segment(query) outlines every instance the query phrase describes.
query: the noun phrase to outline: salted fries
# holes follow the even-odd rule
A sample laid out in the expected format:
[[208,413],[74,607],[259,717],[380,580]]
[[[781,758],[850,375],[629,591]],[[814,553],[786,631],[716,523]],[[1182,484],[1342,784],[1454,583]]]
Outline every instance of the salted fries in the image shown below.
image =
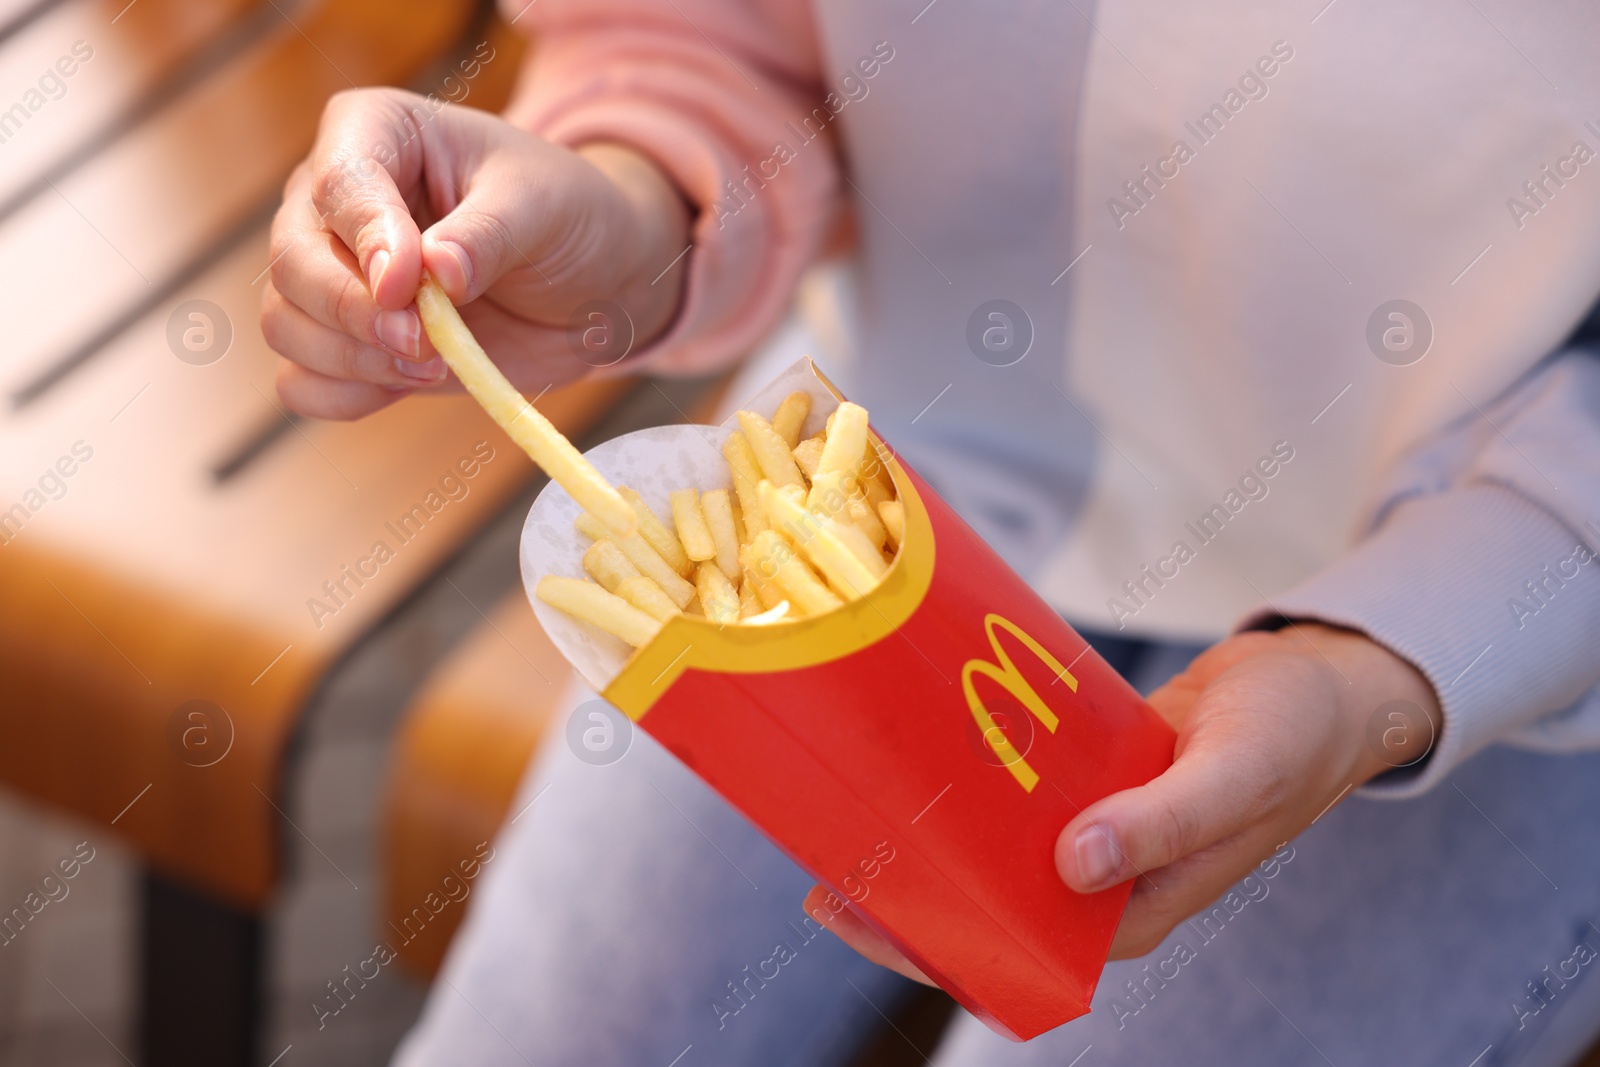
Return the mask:
[[799,438],[813,402],[809,393],[795,392],[782,401],[769,419],[749,410],[737,412],[738,427],[721,447],[732,476],[733,490],[681,487],[670,492],[670,513],[663,519],[630,487],[615,487],[509,384],[476,342],[445,292],[425,275],[416,301],[430,340],[468,390],[504,430],[583,508],[575,527],[592,542],[581,560],[586,579],[545,575],[535,587],[539,599],[638,648],[652,639],[666,621],[679,614],[700,616],[717,625],[758,625],[824,613],[867,595],[886,574],[903,535],[903,512],[883,459],[870,440],[867,410],[845,401],[829,416],[824,431],[806,440]]
[[662,624],[679,613],[702,616],[719,625],[759,625],[828,612],[867,595],[886,574],[903,535],[903,511],[883,461],[867,432],[867,411],[846,401],[831,415],[823,432],[806,440],[799,437],[811,405],[811,394],[795,391],[780,404],[770,420],[751,410],[737,412],[738,427],[721,446],[734,483],[732,490],[672,489],[669,516],[656,515],[637,492],[622,486],[615,491],[635,510],[637,532],[620,536],[587,511],[576,519],[577,529],[592,542],[582,561],[588,580],[544,576],[535,589],[542,600],[637,647],[653,638]]

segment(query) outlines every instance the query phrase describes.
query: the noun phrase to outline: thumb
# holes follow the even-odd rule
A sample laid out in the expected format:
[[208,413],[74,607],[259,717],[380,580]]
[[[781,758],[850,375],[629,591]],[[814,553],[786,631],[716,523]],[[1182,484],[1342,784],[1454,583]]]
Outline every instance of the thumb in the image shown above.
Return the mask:
[[1209,737],[1206,744],[1192,738],[1169,769],[1145,785],[1115,793],[1088,807],[1068,824],[1057,839],[1055,857],[1059,874],[1070,887],[1081,893],[1095,892],[1173,863],[1194,852],[1207,848],[1257,823],[1274,803],[1276,776],[1268,761],[1258,758],[1246,737]]
[[562,299],[550,281],[558,277],[562,292],[595,280],[595,267],[611,262],[609,252],[626,251],[627,203],[606,173],[578,152],[552,145],[493,116],[467,109],[448,110],[451,134],[461,145],[450,187],[457,199],[422,235],[422,263],[458,305],[473,301],[504,280],[515,279],[525,309]]
[[410,304],[421,279],[421,237],[406,200],[406,192],[420,185],[423,167],[414,111],[422,98],[396,90],[356,90],[339,93],[328,102],[311,159],[313,205],[326,225],[353,252],[375,301],[384,308],[401,309]]
[[510,271],[535,264],[543,250],[553,206],[528,188],[527,175],[515,173],[505,155],[490,154],[475,171],[464,177],[461,201],[421,236],[422,263],[458,305],[475,300]]

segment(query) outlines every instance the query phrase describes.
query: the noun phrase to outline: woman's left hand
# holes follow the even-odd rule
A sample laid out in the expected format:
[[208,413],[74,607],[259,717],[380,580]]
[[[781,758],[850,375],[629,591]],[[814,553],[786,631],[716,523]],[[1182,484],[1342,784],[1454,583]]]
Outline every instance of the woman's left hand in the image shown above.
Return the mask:
[[[1210,904],[1283,843],[1296,836],[1355,788],[1380,772],[1422,759],[1441,726],[1439,703],[1433,688],[1411,664],[1356,631],[1303,622],[1278,631],[1237,633],[1203,652],[1187,669],[1148,698],[1178,732],[1173,766],[1149,783],[1102,798],[1075,817],[1056,840],[1055,865],[1068,886],[1083,894],[1138,878],[1109,954],[1112,959],[1141,956],[1158,946],[1175,925]],[[924,982],[927,978],[846,908],[834,916],[829,928],[867,957]],[[1417,710],[1382,724],[1369,740],[1369,725],[1380,707],[1405,700]],[[804,902],[808,915],[829,915],[825,890],[817,886]]]

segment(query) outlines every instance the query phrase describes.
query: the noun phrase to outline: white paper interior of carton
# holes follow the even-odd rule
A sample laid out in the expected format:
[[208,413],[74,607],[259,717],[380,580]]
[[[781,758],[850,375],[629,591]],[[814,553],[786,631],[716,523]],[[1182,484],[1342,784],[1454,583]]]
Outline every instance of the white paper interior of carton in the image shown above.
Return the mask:
[[[548,574],[584,579],[582,558],[590,543],[573,525],[581,509],[566,491],[552,482],[540,492],[526,519],[520,540],[520,566],[525,589],[541,627],[577,672],[597,692],[603,691],[622,669],[633,650],[622,640],[545,604],[534,594],[539,579]],[[673,490],[692,486],[700,490],[731,489],[731,474],[720,449],[724,440],[738,425],[732,416],[723,425],[713,427],[682,424],[644,429],[615,438],[587,451],[586,456],[613,485],[634,488],[669,528],[672,524],[669,496]],[[770,418],[783,399],[795,391],[811,394],[813,403],[800,435],[802,439],[819,434],[838,402],[816,376],[808,359],[800,360],[739,406]]]

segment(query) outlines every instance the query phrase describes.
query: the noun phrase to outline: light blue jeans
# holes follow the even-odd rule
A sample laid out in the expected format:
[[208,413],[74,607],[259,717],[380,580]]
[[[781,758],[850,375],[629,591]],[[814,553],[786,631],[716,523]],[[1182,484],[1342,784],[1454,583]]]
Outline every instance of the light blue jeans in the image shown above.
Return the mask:
[[[1279,1067],[1297,1064],[1379,1067],[1567,1067],[1600,1028],[1600,753],[1553,758],[1496,747],[1475,758],[1427,796],[1403,802],[1348,798],[1295,840],[1278,861],[1143,959],[1109,964],[1090,1014],[1026,1044],[1010,1043],[959,1011],[938,1051],[925,1049],[935,1067]],[[908,993],[909,983],[801,924],[800,900],[813,881],[671,756],[639,731],[619,761],[598,767],[579,760],[561,732],[553,732],[518,801],[422,1017],[395,1060],[396,1067],[706,1067],[793,1067],[842,1064]],[[1120,644],[1106,656],[1146,692],[1181,668],[1197,648]],[[753,973],[782,941],[797,954],[768,982]]]

